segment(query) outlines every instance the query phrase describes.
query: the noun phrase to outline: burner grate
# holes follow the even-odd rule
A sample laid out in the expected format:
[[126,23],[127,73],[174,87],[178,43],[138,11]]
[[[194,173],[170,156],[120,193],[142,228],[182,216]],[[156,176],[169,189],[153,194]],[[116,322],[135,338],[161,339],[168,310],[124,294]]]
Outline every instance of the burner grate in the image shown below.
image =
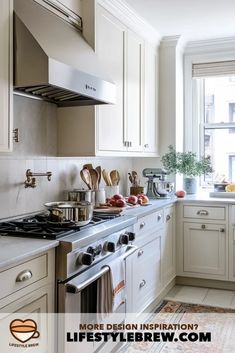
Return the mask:
[[87,225],[81,227],[77,225],[73,222],[68,220],[61,222],[54,222],[49,219],[49,215],[46,213],[41,213],[34,216],[21,219],[13,221],[0,223],[0,235],[8,236],[12,236],[34,238],[48,239],[55,240],[73,233],[82,229],[86,229],[104,222],[109,220],[115,218],[116,215],[107,215],[110,217],[106,217],[106,215],[98,216],[94,216],[91,222]]

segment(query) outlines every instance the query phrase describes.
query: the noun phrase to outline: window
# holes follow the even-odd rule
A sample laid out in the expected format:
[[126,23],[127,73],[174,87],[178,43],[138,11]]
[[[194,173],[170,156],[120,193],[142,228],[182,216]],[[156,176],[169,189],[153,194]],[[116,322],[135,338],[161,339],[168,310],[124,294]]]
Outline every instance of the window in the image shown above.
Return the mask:
[[212,163],[214,172],[213,175],[205,176],[203,182],[210,185],[216,181],[229,180],[235,182],[235,95],[234,76],[229,76],[220,76],[201,78],[196,78],[197,91],[197,95],[202,97],[196,101],[203,105],[203,107],[197,107],[201,129],[200,149],[201,155],[210,156]]
[[[229,121],[231,122],[235,122],[235,103],[229,103]],[[234,129],[230,129],[229,131],[230,133],[234,133]]]

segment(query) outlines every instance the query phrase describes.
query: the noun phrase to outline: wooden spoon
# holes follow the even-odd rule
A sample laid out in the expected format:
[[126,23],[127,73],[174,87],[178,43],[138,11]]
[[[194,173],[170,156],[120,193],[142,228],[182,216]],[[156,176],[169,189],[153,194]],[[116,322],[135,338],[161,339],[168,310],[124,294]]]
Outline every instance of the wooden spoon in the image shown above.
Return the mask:
[[98,177],[98,190],[99,188],[99,187],[101,180],[102,171],[101,166],[97,166],[96,168],[96,172],[97,171],[99,176]]
[[92,164],[85,164],[84,166],[83,164],[83,169],[89,169],[87,170],[93,169],[93,168]]
[[80,172],[80,174],[81,178],[90,190],[92,189],[92,185],[91,176],[89,170],[85,168],[86,169],[82,169]]
[[117,185],[119,185],[120,181],[120,175],[118,171],[116,171],[117,173]]
[[110,178],[113,186],[114,185],[118,185],[118,183],[120,179],[119,174],[117,170],[112,170],[110,173]]
[[102,174],[104,180],[107,186],[111,186],[112,185],[109,174],[107,173],[105,169],[103,169]]
[[91,180],[92,189],[97,190],[98,188],[98,183],[99,175],[96,169],[90,169],[89,172],[90,172]]

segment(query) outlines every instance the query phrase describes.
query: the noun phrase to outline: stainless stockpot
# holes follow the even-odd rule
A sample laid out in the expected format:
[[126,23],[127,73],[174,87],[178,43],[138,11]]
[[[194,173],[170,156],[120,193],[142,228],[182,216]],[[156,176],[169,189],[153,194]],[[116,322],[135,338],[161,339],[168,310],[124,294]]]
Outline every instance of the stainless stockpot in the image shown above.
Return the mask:
[[79,189],[75,189],[73,190],[69,190],[68,193],[68,200],[71,201],[76,201],[78,202],[87,201],[92,203],[92,192],[91,190]]
[[90,203],[92,202],[84,201],[79,202],[75,201],[62,201],[58,202],[50,202],[45,204],[45,207],[50,211],[52,218],[57,220],[61,222],[66,221],[70,221],[74,222],[79,226],[83,226],[87,224],[92,220],[93,214],[93,205]]

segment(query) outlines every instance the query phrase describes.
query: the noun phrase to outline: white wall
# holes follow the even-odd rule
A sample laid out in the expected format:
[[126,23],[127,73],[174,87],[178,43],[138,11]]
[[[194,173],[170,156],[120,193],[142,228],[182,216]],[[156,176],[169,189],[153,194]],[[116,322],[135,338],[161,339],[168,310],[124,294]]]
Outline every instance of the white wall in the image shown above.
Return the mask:
[[[41,210],[45,202],[63,199],[63,191],[73,188],[86,187],[80,178],[79,172],[84,163],[93,163],[94,166],[100,165],[107,170],[118,169],[121,176],[121,183],[120,188],[122,193],[126,193],[127,187],[127,172],[132,170],[132,160],[129,158],[62,158],[56,157],[57,145],[56,133],[57,129],[56,122],[56,106],[52,104],[18,96],[14,96],[14,128],[19,128],[20,134],[20,143],[14,143],[14,152],[10,154],[0,154],[0,219],[3,218]],[[52,171],[52,179],[49,183],[46,178],[38,177],[37,180],[38,186],[34,189],[24,189],[25,173],[28,168],[35,172],[41,172]]]

